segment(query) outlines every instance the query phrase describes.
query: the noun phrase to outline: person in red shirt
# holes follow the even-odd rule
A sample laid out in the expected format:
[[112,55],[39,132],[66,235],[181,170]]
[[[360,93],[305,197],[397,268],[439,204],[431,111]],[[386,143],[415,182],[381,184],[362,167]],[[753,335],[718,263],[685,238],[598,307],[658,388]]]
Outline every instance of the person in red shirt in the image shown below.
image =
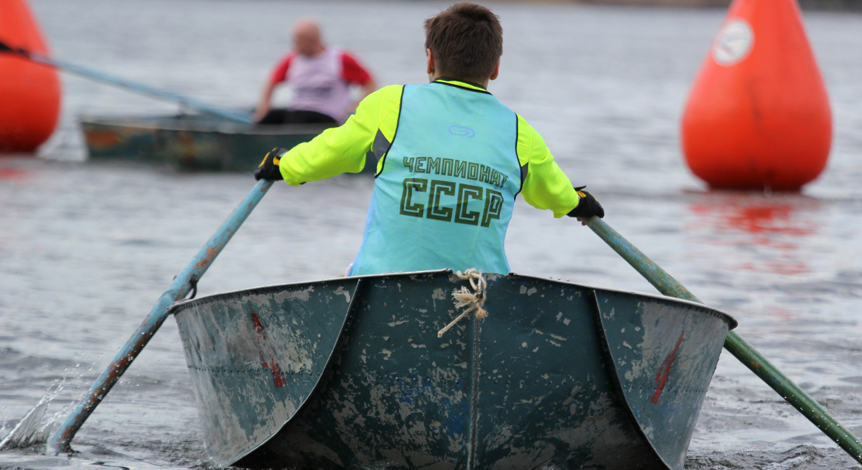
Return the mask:
[[[351,54],[340,49],[327,47],[323,44],[319,27],[313,20],[302,20],[295,26],[293,36],[294,48],[274,69],[265,86],[253,119],[259,124],[329,123],[342,124],[362,99],[376,89],[376,84],[368,70]],[[291,106],[286,109],[271,109],[271,99],[274,88],[283,83],[289,84],[293,92]],[[357,101],[351,100],[350,89],[352,85],[361,87],[362,94]]]

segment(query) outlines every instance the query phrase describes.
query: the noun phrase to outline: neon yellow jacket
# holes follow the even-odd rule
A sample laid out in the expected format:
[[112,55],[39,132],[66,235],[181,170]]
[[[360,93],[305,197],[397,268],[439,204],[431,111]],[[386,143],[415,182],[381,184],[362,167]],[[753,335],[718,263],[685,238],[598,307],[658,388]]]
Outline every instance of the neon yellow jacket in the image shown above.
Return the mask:
[[[341,126],[328,129],[309,142],[300,144],[292,148],[280,161],[280,171],[286,183],[293,186],[324,179],[347,172],[358,173],[365,167],[366,154],[373,149],[376,141],[392,142],[397,130],[403,85],[391,85],[378,90],[366,97],[358,106],[356,112]],[[556,218],[564,216],[578,205],[579,198],[569,179],[558,166],[541,136],[522,117],[518,115],[518,130],[517,151],[519,163],[528,170],[520,193],[528,204],[539,209],[550,209]],[[452,80],[437,80],[467,88],[483,89],[476,85]],[[381,171],[386,159],[381,157],[377,163],[377,174]]]

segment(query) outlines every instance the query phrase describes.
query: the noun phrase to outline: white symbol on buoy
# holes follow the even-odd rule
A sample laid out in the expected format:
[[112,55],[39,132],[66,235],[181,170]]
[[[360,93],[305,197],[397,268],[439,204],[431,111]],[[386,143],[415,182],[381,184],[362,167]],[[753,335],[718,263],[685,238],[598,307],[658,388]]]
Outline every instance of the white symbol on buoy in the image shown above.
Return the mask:
[[754,35],[750,26],[745,20],[739,19],[735,19],[727,24],[721,29],[713,42],[712,50],[714,59],[719,65],[727,66],[732,65],[742,60],[748,55],[752,48],[754,40]]

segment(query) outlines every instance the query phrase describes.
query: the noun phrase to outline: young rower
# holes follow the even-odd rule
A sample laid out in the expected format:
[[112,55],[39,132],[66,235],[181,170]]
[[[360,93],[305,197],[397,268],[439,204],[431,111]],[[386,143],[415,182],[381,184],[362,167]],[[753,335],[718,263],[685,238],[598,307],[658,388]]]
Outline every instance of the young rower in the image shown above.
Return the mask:
[[590,193],[574,187],[556,163],[540,135],[523,119],[487,92],[488,82],[498,77],[502,52],[502,29],[497,16],[484,6],[462,2],[425,21],[428,85],[389,85],[367,96],[343,126],[328,129],[308,143],[300,144],[288,151],[278,148],[268,153],[255,173],[255,179],[282,180],[292,186],[364,169],[366,153],[371,150],[377,159],[376,177],[361,248],[348,273],[354,275],[439,269],[465,270],[475,268],[484,272],[509,273],[509,267],[503,244],[517,194],[537,209],[550,209],[556,217],[604,217],[603,208]]

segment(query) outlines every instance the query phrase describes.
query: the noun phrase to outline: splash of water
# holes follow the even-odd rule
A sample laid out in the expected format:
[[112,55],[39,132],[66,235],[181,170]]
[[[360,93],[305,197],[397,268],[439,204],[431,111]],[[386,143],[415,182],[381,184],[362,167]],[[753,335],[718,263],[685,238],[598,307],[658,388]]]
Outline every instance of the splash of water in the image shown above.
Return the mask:
[[19,449],[29,448],[33,446],[45,444],[49,438],[52,424],[57,420],[57,414],[45,422],[43,420],[49,404],[53,401],[57,394],[62,389],[65,382],[65,378],[52,385],[49,389],[40,399],[36,406],[27,412],[23,418],[18,422],[9,434],[4,437],[0,443],[0,450]]

